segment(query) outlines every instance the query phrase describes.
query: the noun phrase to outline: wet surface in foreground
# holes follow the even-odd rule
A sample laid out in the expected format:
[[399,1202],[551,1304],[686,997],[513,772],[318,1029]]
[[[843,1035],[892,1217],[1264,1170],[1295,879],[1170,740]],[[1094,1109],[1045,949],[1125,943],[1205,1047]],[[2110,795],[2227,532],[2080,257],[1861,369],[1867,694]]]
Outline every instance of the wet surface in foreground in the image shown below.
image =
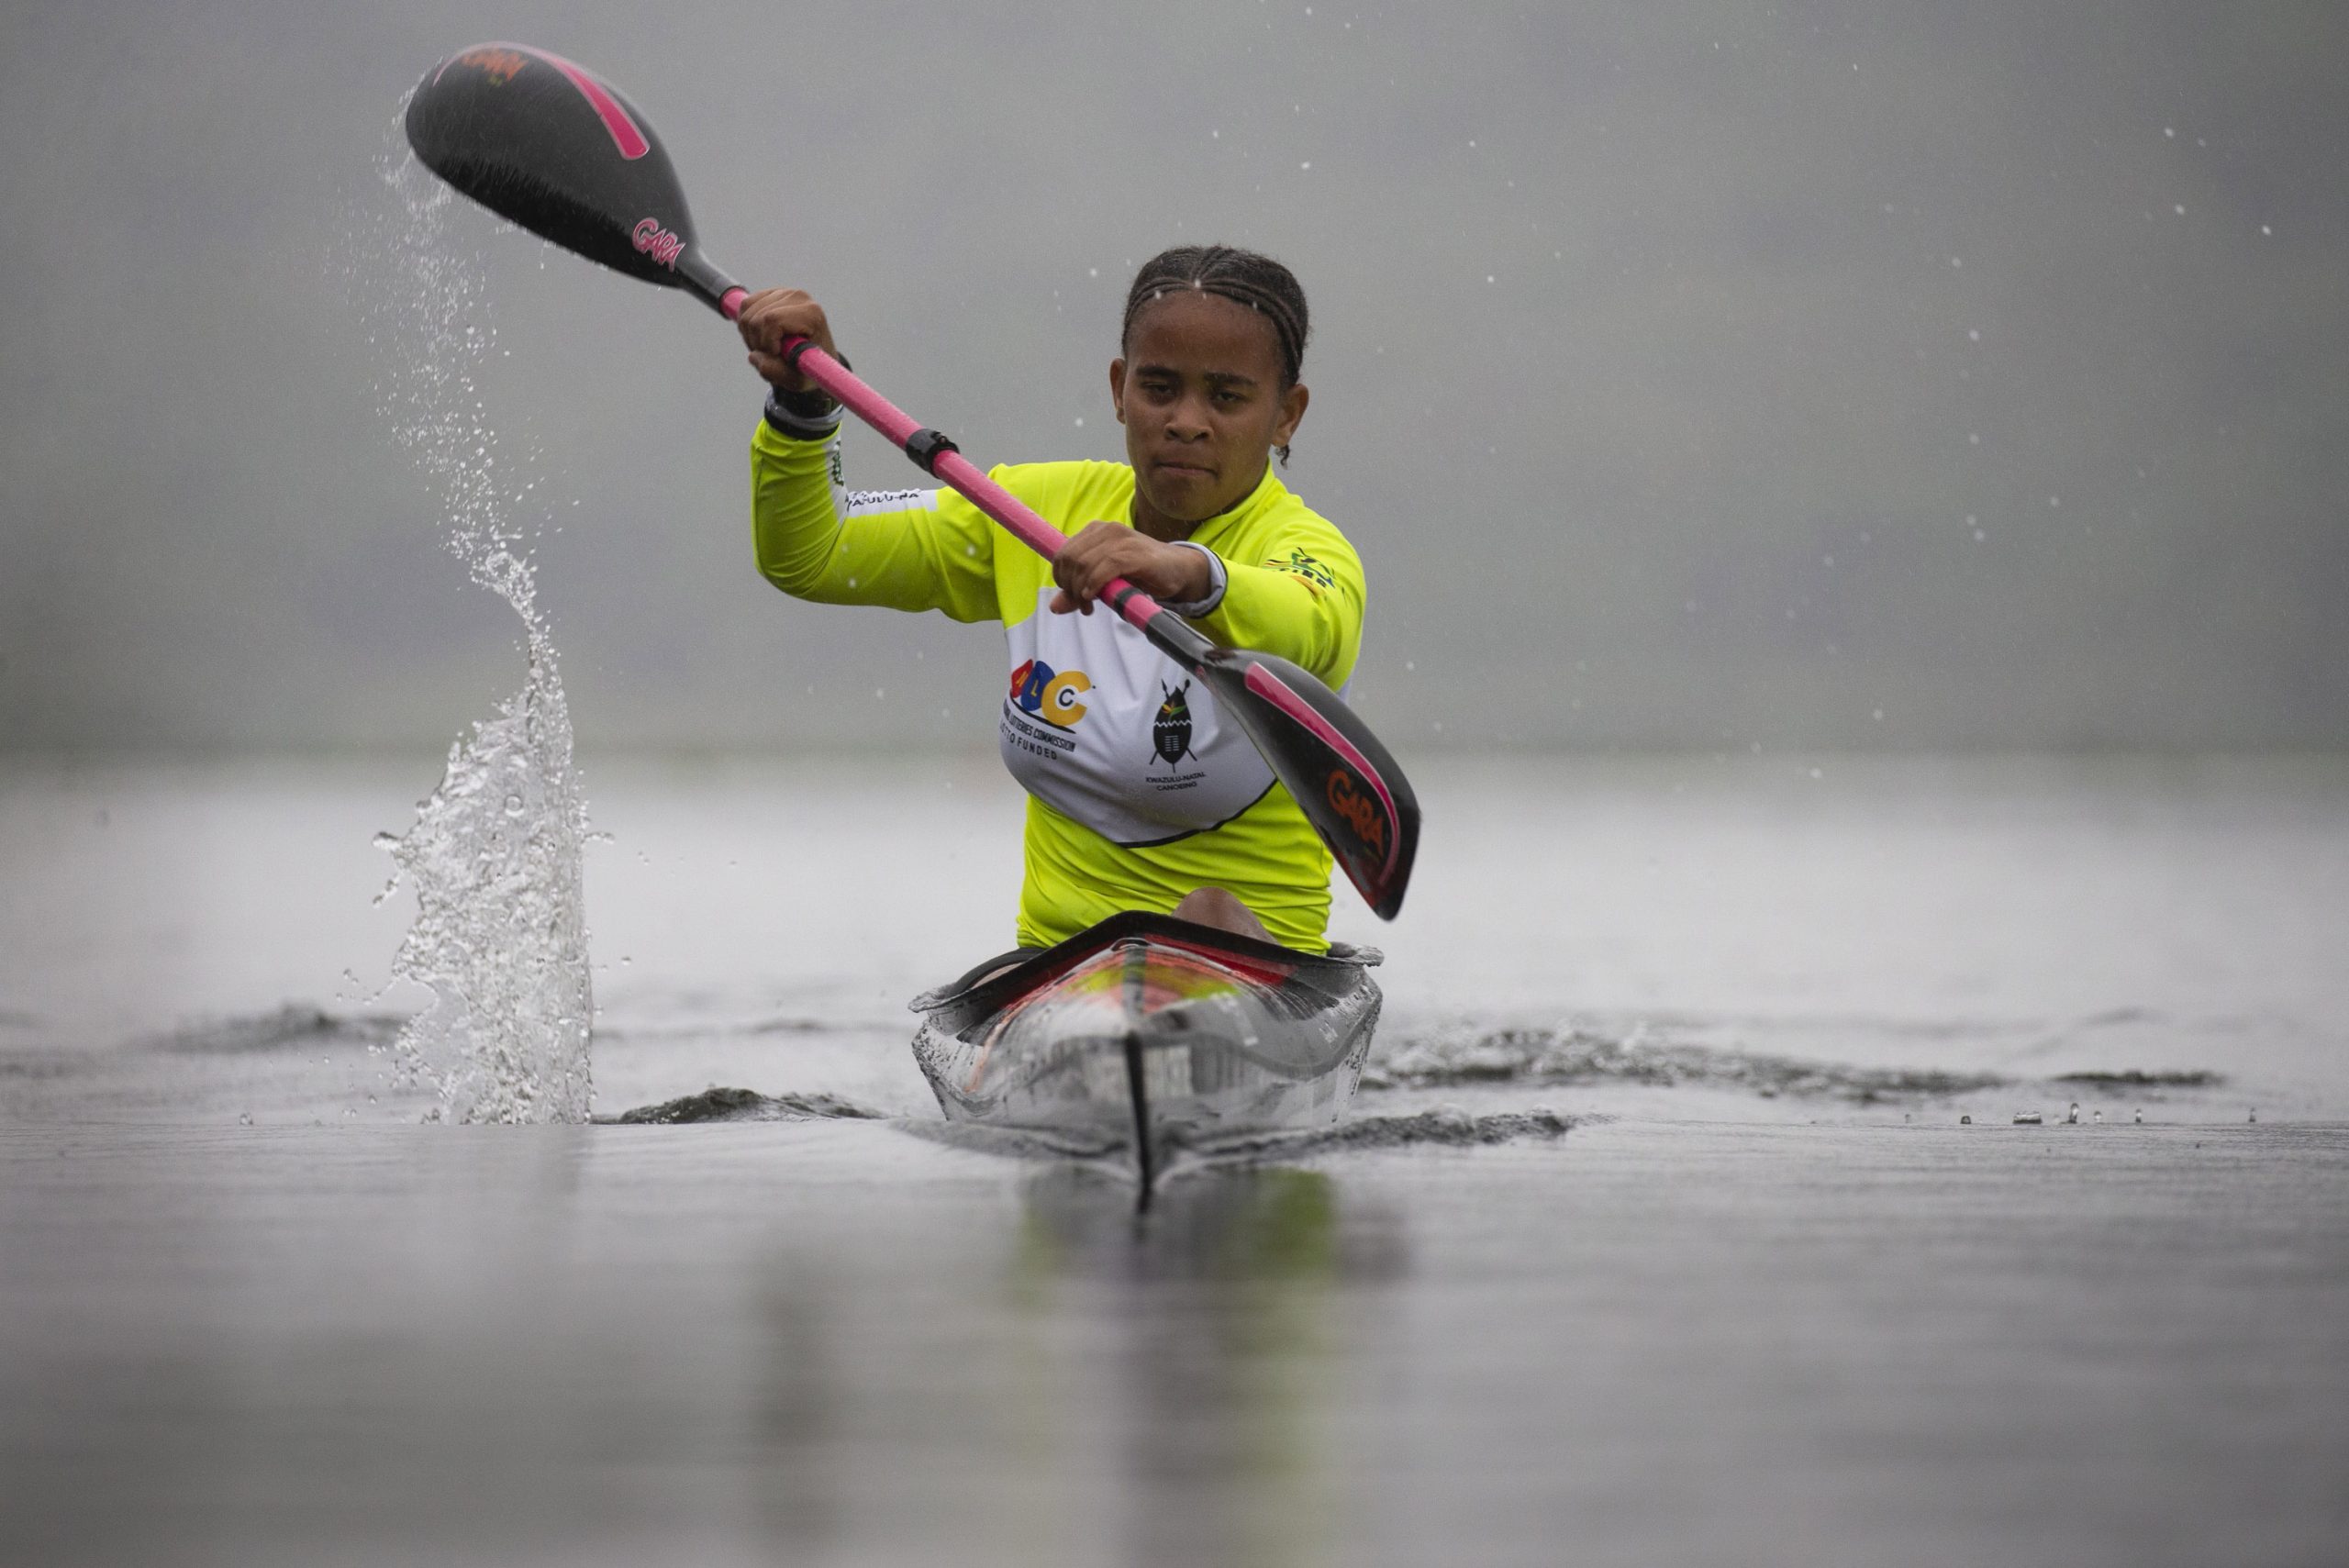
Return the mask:
[[882,1126],[817,1120],[739,1127],[224,1131],[88,1127],[0,1129],[0,1453],[8,1534],[41,1562],[1404,1562],[1935,1561],[2087,1563],[2321,1562],[2349,1544],[2349,1134],[2324,1129],[1925,1129],[1594,1122],[1537,1145],[1358,1154],[1177,1179],[1138,1227],[1124,1186],[1070,1166],[1032,1166],[907,1140]]
[[1337,1137],[1174,1180],[1139,1228],[1126,1183],[1080,1167],[948,1141],[908,1051],[907,996],[1004,944],[1019,802],[991,764],[647,767],[589,779],[604,844],[590,858],[596,1126],[417,1127],[438,1102],[392,1072],[409,995],[377,991],[408,918],[370,837],[408,818],[439,762],[406,769],[282,766],[0,773],[0,1558],[51,1563],[2303,1563],[2349,1561],[2349,1001],[2337,956],[2349,919],[2349,775],[2337,762],[1716,764],[1542,761],[1418,770],[1431,813],[1418,907],[1390,929],[1341,907],[1337,935],[1385,944],[1389,1006],[1355,1112]]

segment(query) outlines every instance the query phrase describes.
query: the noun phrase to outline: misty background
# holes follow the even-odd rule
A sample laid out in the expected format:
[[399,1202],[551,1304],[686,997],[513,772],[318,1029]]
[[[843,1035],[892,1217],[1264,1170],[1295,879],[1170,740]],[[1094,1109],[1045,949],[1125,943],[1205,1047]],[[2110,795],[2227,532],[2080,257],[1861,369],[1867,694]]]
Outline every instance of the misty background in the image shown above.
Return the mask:
[[[440,57],[477,40],[518,39],[584,61],[627,90],[667,142],[710,254],[747,282],[811,288],[862,374],[982,462],[1122,455],[1105,375],[1131,268],[1165,244],[1217,239],[1268,250],[1297,269],[1312,300],[1311,405],[1286,481],[1361,548],[1373,598],[1355,702],[1398,748],[2334,748],[2349,740],[2349,10],[2323,5],[1852,3],[1417,6],[1203,0],[1175,7],[906,4],[332,7],[209,3],[10,6],[0,36],[0,746],[24,752],[441,746],[520,682],[519,623],[445,551],[437,494],[391,437],[385,352],[365,337],[397,205],[378,172],[402,94]],[[546,508],[538,566],[584,747],[990,746],[1003,661],[995,628],[789,602],[755,574],[748,539],[746,447],[762,396],[729,330],[696,303],[603,272],[468,209],[454,228],[489,274],[484,403],[507,462],[531,452]],[[915,484],[903,459],[853,430],[852,484]]]

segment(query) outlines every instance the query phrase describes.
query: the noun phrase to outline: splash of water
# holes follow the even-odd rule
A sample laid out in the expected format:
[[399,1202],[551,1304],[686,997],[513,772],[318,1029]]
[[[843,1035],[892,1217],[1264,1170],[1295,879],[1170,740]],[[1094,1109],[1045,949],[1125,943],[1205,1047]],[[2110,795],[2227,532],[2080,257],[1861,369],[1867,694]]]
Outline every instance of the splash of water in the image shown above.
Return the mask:
[[532,451],[501,471],[499,436],[488,418],[479,374],[494,341],[480,259],[462,251],[451,232],[451,194],[406,151],[395,125],[379,164],[395,209],[379,226],[360,292],[385,378],[379,389],[397,437],[438,491],[447,522],[446,544],[477,584],[502,597],[522,620],[529,673],[524,685],[451,748],[444,774],[406,833],[377,838],[417,894],[417,914],[393,962],[393,973],[430,989],[432,1003],[407,1022],[389,1049],[399,1083],[436,1092],[435,1120],[584,1122],[591,1111],[590,1040],[593,1003],[582,881],[588,821],[554,645],[536,596],[531,529],[516,519],[533,502]]

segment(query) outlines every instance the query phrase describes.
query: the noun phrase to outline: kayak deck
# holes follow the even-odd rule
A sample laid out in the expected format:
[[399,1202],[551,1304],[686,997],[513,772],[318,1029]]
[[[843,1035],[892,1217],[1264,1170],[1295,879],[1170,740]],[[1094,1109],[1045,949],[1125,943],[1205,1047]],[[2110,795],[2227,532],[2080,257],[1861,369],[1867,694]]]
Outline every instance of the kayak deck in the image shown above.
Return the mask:
[[948,1119],[1022,1130],[1083,1153],[1129,1153],[1146,1204],[1152,1183],[1172,1152],[1271,1133],[1311,1129],[1338,1120],[1356,1091],[1382,1000],[1368,971],[1377,953],[1337,947],[1330,956],[1309,955],[1164,916],[1127,912],[996,973],[981,972],[914,1000],[923,1017],[913,1051]]

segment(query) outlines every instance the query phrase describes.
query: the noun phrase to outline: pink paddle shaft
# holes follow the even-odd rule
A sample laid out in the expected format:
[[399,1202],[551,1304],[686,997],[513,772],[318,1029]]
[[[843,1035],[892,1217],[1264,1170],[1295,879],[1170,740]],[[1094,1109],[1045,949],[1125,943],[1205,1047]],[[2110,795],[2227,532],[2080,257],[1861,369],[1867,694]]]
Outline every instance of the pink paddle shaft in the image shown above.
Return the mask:
[[[954,450],[940,451],[930,470],[1042,558],[1052,561],[1069,542],[1064,535]],[[782,346],[785,355],[804,342],[796,368],[901,450],[924,427],[884,397],[835,358],[803,337],[787,337]],[[1121,577],[1106,584],[1098,597],[1140,630],[1163,611],[1156,601]],[[739,316],[741,296],[729,293],[720,306],[729,319]]]

